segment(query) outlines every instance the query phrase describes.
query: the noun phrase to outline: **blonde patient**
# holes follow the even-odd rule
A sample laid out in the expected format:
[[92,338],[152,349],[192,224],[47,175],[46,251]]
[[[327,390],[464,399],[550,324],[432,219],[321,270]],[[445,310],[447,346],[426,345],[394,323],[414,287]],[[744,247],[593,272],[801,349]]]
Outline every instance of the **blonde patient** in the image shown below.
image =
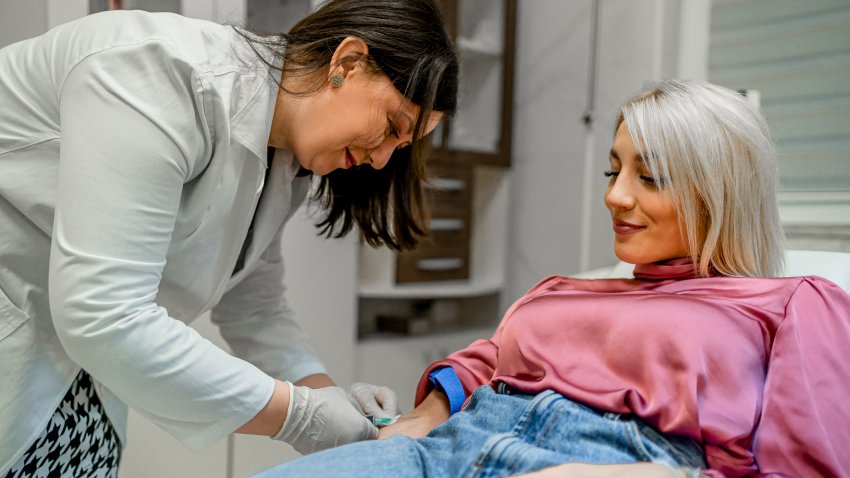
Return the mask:
[[611,215],[615,253],[621,260],[635,264],[634,279],[584,280],[560,276],[546,277],[509,308],[495,333],[429,366],[418,384],[415,410],[382,431],[378,441],[362,442],[329,450],[271,468],[256,476],[491,477],[527,474],[540,477],[691,476],[845,476],[850,467],[847,395],[850,391],[850,370],[845,355],[850,343],[850,295],[819,276],[783,278],[783,246],[776,201],[777,167],[774,147],[763,117],[737,93],[713,84],[669,80],[656,83],[625,102],[618,113],[610,155],[604,201]]

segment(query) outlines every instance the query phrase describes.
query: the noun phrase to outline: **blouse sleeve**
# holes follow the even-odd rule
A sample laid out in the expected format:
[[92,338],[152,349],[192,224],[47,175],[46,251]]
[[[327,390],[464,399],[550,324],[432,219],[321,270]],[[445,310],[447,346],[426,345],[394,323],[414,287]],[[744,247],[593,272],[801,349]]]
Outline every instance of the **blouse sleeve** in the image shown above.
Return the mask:
[[850,365],[847,354],[850,349],[850,295],[831,282],[814,276],[803,279],[786,306],[786,316],[777,331],[770,354],[761,415],[754,441],[754,454],[761,473],[767,476],[844,476],[850,468],[850,427],[848,423],[850,412]]
[[421,377],[416,390],[415,402],[416,406],[427,396],[430,387],[429,375],[434,369],[445,366],[452,367],[460,380],[462,384],[467,397],[479,386],[489,383],[493,377],[497,364],[501,339],[504,328],[514,311],[540,290],[545,289],[552,281],[554,277],[548,277],[534,286],[531,290],[515,302],[504,315],[497,329],[490,339],[480,339],[475,341],[467,347],[449,355],[446,359],[431,364],[425,371]]
[[446,366],[452,367],[459,378],[467,398],[475,388],[489,382],[495,369],[498,353],[499,338],[501,330],[501,325],[490,339],[480,339],[475,341],[467,347],[450,355],[445,359],[431,364],[425,371],[421,377],[416,390],[415,403],[417,405],[424,400],[430,390],[429,375],[435,369]]

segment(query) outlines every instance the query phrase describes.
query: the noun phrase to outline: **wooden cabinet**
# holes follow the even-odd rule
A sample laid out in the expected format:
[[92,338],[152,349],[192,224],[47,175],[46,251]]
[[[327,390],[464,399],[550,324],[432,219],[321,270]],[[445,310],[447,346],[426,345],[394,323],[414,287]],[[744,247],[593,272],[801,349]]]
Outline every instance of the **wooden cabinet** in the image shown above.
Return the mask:
[[480,164],[510,166],[512,117],[513,80],[516,21],[516,0],[440,0],[441,5],[455,43],[460,65],[459,106],[457,114],[443,125],[442,134],[436,135],[434,157],[435,161],[451,164],[466,162],[472,165]]
[[445,162],[432,162],[429,167],[434,177],[427,186],[427,194],[432,210],[429,226],[431,234],[428,239],[415,250],[398,254],[396,268],[396,283],[465,279],[469,277],[472,187],[472,169],[468,162],[461,161],[456,164]]
[[428,196],[432,206],[431,239],[415,250],[398,254],[395,271],[397,284],[453,280],[469,280],[471,271],[472,230],[478,219],[472,213],[475,169],[484,166],[508,167],[511,161],[512,104],[516,14],[516,0],[440,0],[441,5],[458,53],[460,70],[458,112],[453,118],[448,118],[434,135],[432,153],[429,159],[429,166],[434,179],[428,188]]

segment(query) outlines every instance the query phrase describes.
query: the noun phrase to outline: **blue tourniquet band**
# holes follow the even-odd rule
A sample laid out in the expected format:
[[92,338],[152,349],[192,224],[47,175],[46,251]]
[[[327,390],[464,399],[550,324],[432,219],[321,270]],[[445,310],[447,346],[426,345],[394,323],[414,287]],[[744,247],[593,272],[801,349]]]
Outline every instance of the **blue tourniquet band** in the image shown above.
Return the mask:
[[450,406],[450,416],[459,411],[465,401],[466,397],[463,387],[455,371],[449,365],[441,368],[433,370],[429,375],[429,380],[433,387],[445,393],[448,398]]

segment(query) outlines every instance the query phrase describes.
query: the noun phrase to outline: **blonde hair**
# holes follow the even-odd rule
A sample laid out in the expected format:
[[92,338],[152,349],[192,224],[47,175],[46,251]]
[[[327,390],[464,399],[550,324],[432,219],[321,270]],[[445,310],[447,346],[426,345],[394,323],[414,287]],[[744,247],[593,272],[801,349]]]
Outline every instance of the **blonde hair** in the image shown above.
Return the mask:
[[776,200],[778,172],[775,148],[764,118],[743,96],[729,89],[704,82],[666,80],[653,84],[624,103],[619,112],[615,129],[624,121],[645,163],[661,189],[669,193],[677,210],[685,232],[689,254],[703,277],[710,275],[712,269],[722,275],[756,277],[781,277],[784,267],[783,234]]

